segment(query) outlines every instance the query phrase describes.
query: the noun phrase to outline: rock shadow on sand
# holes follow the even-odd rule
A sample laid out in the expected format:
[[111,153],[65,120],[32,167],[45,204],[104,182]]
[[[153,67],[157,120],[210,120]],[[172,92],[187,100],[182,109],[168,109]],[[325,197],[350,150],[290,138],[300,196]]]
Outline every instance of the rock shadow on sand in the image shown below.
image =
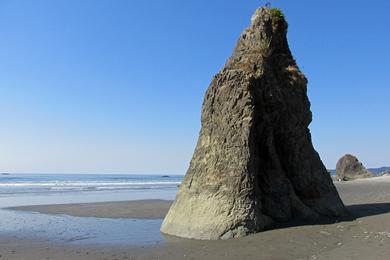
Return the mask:
[[342,217],[323,217],[313,220],[308,220],[302,219],[281,223],[277,223],[269,227],[267,231],[278,229],[310,225],[325,225],[337,223],[342,222],[349,222],[354,221],[360,218],[383,214],[390,213],[390,203],[364,203],[366,204],[361,204],[347,205],[345,206],[347,210],[348,214]]

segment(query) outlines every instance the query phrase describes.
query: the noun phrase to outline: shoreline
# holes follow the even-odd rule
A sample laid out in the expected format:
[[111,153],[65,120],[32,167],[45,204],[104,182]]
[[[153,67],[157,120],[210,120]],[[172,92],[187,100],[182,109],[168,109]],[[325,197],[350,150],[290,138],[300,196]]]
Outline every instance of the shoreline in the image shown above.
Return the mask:
[[[95,202],[65,203],[21,206],[4,207],[3,209],[8,210],[34,212],[43,214],[60,215],[67,215],[77,217],[111,218],[148,219],[163,219],[167,213],[174,200],[158,199],[138,199],[136,200],[113,201]],[[380,176],[350,181],[334,181],[334,184],[339,192],[339,194],[346,206],[352,206],[353,204],[375,202],[390,202],[390,176]],[[384,196],[374,189],[377,187],[385,190],[389,187],[388,196]],[[367,195],[366,196],[360,196],[364,194],[356,194],[357,190]]]
[[[83,259],[87,260],[98,259],[112,260],[117,259],[221,259],[387,259],[390,255],[390,184],[389,177],[382,182],[367,180],[362,180],[347,182],[335,182],[336,187],[342,199],[353,217],[339,222],[319,223],[286,226],[254,234],[243,238],[226,240],[208,241],[184,239],[163,235],[164,242],[157,245],[136,246],[106,245],[82,245],[16,238],[0,234],[0,251],[1,259]],[[132,217],[145,218],[163,218],[172,201],[164,200],[139,200],[133,201],[86,203],[13,207],[8,209],[20,211],[33,211],[48,214],[64,214],[94,217],[128,218]]]
[[106,202],[80,203],[64,204],[38,205],[24,206],[10,207],[4,208],[5,210],[24,211],[35,212],[43,214],[59,215],[57,214],[79,217],[111,218],[148,219],[160,219],[164,218],[170,207],[173,201],[169,200],[149,199],[147,200],[112,201]]

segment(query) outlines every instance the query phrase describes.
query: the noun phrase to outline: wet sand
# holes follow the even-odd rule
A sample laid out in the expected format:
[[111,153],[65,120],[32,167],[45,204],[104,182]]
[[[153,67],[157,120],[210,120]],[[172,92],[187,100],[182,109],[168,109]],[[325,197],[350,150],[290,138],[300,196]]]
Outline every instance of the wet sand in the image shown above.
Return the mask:
[[[234,239],[223,241],[201,241],[182,239],[166,236],[166,243],[155,246],[124,247],[120,246],[84,246],[45,242],[36,240],[21,239],[4,235],[0,237],[0,259],[109,259],[390,259],[390,176],[335,184],[344,202],[351,213],[351,217],[337,222],[330,220],[310,224],[294,223],[239,239]],[[170,201],[152,201],[95,203],[30,207],[23,207],[19,209],[55,214],[67,214],[79,216],[112,217],[130,217],[151,218],[163,216],[169,207]]]
[[118,218],[152,219],[163,219],[173,201],[165,200],[137,200],[135,201],[105,202],[91,203],[68,204],[50,205],[24,206],[7,208],[14,210],[20,210],[37,212],[45,214],[63,214],[80,217]]

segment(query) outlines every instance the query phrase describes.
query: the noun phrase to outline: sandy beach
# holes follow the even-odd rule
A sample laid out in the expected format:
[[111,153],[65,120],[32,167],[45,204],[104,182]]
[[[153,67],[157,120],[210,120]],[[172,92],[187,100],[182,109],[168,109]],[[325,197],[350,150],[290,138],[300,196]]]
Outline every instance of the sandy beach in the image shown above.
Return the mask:
[[84,217],[114,218],[124,218],[147,219],[159,219],[164,218],[172,202],[167,200],[137,200],[135,201],[103,202],[91,203],[68,204],[50,205],[25,206],[9,208],[9,209],[29,211],[37,212],[45,214],[64,214],[73,216]]
[[[243,238],[220,241],[198,241],[165,236],[165,243],[153,246],[97,246],[75,245],[19,238],[4,235],[0,236],[0,259],[131,259],[390,259],[390,177],[379,177],[370,179],[347,182],[339,182],[335,183],[339,193],[351,214],[349,218],[341,220],[323,220],[317,223],[290,223],[275,229],[248,236]],[[88,216],[110,218],[134,218],[145,219],[162,218],[168,210],[171,201],[155,200],[145,200],[143,201],[109,202],[95,203],[20,207],[15,210],[33,211],[45,214],[64,214],[87,217]]]

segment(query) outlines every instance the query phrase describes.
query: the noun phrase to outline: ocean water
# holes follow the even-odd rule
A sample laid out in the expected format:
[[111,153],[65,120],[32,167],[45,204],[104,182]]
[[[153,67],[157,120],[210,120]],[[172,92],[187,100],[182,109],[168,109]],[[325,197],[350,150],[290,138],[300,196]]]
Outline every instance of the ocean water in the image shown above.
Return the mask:
[[154,175],[98,174],[2,174],[0,177],[0,207],[6,207],[26,205],[49,204],[72,203],[128,200],[147,199],[173,199],[182,180],[183,176],[177,175]]
[[181,182],[183,176],[153,175],[139,175],[97,174],[3,174],[0,177],[0,196],[14,195],[19,194],[48,194],[68,192],[83,192],[96,191],[119,190],[140,190],[161,189],[159,190],[175,189]]
[[158,244],[165,241],[159,230],[162,219],[149,220],[135,219],[115,219],[88,217],[76,217],[64,215],[50,215],[33,212],[18,211],[7,209],[8,207],[32,205],[78,203],[148,199],[162,199],[173,200],[183,177],[179,175],[156,175],[94,174],[1,174],[0,179],[0,235],[8,235],[25,239],[29,238],[55,242],[83,244],[136,245]]

